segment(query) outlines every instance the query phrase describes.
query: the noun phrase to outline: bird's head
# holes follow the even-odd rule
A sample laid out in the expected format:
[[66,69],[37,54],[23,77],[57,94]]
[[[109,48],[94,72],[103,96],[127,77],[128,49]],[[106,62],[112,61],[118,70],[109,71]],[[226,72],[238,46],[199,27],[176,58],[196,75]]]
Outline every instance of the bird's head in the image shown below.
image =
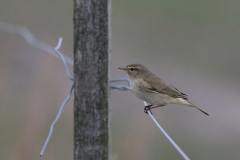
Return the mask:
[[139,78],[144,78],[144,76],[146,76],[150,71],[144,66],[140,64],[131,64],[129,65],[125,66],[127,67],[119,67],[118,69],[126,71],[130,79]]

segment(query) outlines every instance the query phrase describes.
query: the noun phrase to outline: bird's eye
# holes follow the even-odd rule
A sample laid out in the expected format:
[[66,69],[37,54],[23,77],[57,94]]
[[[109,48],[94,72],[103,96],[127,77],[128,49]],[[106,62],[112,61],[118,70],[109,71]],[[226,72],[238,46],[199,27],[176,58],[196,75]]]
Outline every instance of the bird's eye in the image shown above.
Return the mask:
[[130,68],[130,71],[134,71],[134,68]]

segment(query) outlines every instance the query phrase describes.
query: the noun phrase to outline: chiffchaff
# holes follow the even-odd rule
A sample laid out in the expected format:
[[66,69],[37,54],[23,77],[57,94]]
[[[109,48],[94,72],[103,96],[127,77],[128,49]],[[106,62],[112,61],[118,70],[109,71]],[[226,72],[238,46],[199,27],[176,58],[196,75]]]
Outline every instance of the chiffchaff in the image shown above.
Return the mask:
[[[179,91],[179,90],[172,86],[168,84],[161,79],[155,75],[144,66],[140,64],[131,64],[123,68],[121,67],[117,68],[127,72],[130,81],[130,85],[133,92],[137,97],[144,101],[145,101],[151,105],[145,107],[145,113],[147,113],[146,110],[148,110],[170,104],[180,104],[189,106],[194,107],[201,111],[202,112],[207,115],[210,115],[204,111],[200,108],[191,102],[187,99],[187,95]],[[155,105],[157,106],[152,106]]]

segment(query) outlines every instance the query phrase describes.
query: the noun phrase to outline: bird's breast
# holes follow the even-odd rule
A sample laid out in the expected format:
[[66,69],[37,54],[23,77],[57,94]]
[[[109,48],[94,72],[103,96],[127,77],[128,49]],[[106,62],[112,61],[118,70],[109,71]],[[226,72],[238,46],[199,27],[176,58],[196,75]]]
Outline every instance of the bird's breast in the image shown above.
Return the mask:
[[131,88],[133,92],[138,98],[147,102],[154,105],[164,105],[168,104],[171,98],[168,96],[157,92],[153,92],[148,89],[152,87],[148,84],[149,83],[143,81],[143,79],[139,79],[131,80],[130,78],[130,82]]

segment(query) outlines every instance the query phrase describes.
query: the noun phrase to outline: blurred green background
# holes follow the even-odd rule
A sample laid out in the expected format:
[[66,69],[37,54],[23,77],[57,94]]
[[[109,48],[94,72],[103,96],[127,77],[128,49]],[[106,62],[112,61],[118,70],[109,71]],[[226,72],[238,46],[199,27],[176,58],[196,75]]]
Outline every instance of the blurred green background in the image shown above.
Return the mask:
[[[111,78],[123,78],[127,77],[126,73],[117,69],[132,63],[140,63],[146,66],[154,73],[184,93],[188,94],[190,100],[209,113],[209,117],[203,114],[196,109],[180,105],[172,105],[154,110],[154,116],[166,131],[192,160],[220,160],[225,159],[240,160],[240,100],[239,96],[240,86],[240,53],[240,1],[233,0],[225,1],[210,0],[194,1],[187,0],[183,1],[174,0],[170,1],[156,0],[147,1],[139,0],[112,0],[112,7],[111,32],[112,30],[110,65]],[[38,157],[48,133],[50,125],[54,119],[60,106],[66,97],[72,82],[66,78],[63,65],[60,60],[43,51],[30,46],[21,36],[0,32],[0,110],[0,160],[39,160],[68,160],[73,159],[73,99],[67,104],[59,121],[55,127],[52,138],[42,158]],[[148,115],[143,112],[143,102],[128,91],[111,90],[110,98],[111,106],[111,139],[112,147],[111,151],[113,160],[151,160],[160,159],[165,160],[182,158],[157,128]],[[0,3],[0,20],[6,22],[27,27],[37,38],[54,47],[56,46],[59,37],[63,36],[63,43],[60,51],[73,58],[73,1],[37,1],[23,0],[19,1],[3,0]]]

